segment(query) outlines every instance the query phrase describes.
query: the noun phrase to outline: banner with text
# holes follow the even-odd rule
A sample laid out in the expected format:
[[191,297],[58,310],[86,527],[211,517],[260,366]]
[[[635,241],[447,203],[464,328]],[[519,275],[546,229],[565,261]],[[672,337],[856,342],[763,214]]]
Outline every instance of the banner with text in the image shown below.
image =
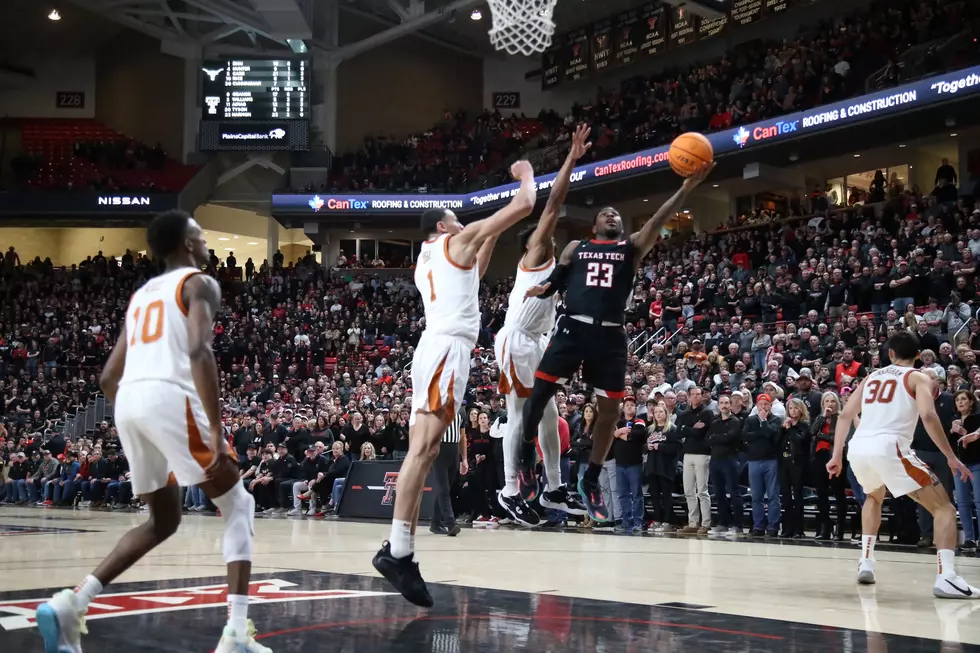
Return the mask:
[[[872,120],[902,111],[977,93],[980,89],[980,65],[828,105],[707,135],[717,157],[762,145],[774,144],[844,126]],[[273,196],[272,209],[277,214],[389,214],[418,213],[430,208],[448,208],[458,214],[496,208],[503,205],[516,194],[519,184],[513,183],[467,194],[453,195],[403,194],[397,195],[321,195],[289,194]],[[633,176],[668,168],[667,154],[668,146],[662,146],[576,167],[570,180],[573,188],[612,182]],[[537,191],[541,194],[548,193],[558,173],[536,176]]]
[[177,208],[177,194],[133,192],[97,192],[43,191],[45,192],[0,193],[0,216],[21,216],[45,214],[56,218],[58,214],[76,216],[81,214],[100,215],[118,215],[151,214]]

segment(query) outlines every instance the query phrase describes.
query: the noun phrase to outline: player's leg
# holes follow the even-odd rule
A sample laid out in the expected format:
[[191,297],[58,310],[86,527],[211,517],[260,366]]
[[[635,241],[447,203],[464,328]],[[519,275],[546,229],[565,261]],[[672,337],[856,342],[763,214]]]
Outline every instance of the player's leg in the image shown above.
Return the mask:
[[955,550],[957,542],[957,531],[956,512],[945,489],[937,480],[932,484],[910,493],[908,495],[932,515],[934,527],[934,540],[937,550],[937,575],[933,593],[938,598],[965,599],[980,599],[980,589],[971,586],[963,579],[956,574],[954,564]]
[[887,489],[882,485],[866,494],[866,499],[861,511],[862,531],[862,541],[857,580],[861,584],[872,584],[876,583],[875,572],[875,566],[874,549],[881,523],[883,503]]
[[181,507],[179,487],[170,477],[166,458],[155,445],[155,434],[144,433],[140,425],[151,413],[147,397],[156,393],[134,393],[122,388],[116,401],[116,421],[121,442],[129,457],[134,488],[143,496],[150,508],[149,519],[143,524],[127,532],[93,573],[87,576],[74,590],[65,589],[37,609],[38,629],[44,640],[45,653],[77,653],[81,651],[80,636],[85,633],[84,616],[91,601],[110,583],[174,533],[181,522]]
[[561,481],[561,444],[558,429],[559,414],[556,402],[553,397],[546,405],[544,415],[539,428],[539,442],[541,449],[547,484],[539,499],[541,506],[547,509],[563,511],[569,514],[580,516],[588,514],[586,507],[575,494],[569,491],[567,485]]
[[504,427],[503,443],[504,463],[504,487],[498,495],[498,502],[514,521],[525,526],[537,526],[542,519],[528,504],[521,492],[521,485],[519,481],[519,462],[522,443],[521,433],[523,412],[528,399],[513,390],[507,394],[508,419]]
[[590,325],[583,351],[588,352],[583,364],[583,380],[593,386],[597,397],[596,404],[597,411],[592,434],[593,446],[588,467],[578,488],[590,515],[596,521],[608,521],[614,511],[605,505],[599,485],[599,478],[614,437],[615,428],[621,413],[621,402],[625,394],[625,383],[627,352],[625,332],[621,329]]
[[373,565],[407,600],[422,607],[432,607],[433,600],[414,560],[414,543],[424,484],[430,469],[438,455],[443,436],[456,412],[456,397],[463,397],[469,371],[471,348],[467,342],[454,338],[428,338],[424,335],[416,352],[412,370],[413,395],[408,454],[402,462],[397,481],[392,526],[389,538],[373,559]]

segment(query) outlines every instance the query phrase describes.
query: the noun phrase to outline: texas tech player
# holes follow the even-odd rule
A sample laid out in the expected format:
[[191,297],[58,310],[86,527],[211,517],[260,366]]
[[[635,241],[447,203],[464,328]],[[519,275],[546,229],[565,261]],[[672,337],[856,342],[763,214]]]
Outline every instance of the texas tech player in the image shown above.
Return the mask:
[[611,444],[625,390],[627,347],[624,325],[624,314],[639,263],[653,248],[662,225],[677,213],[688,194],[706,178],[713,166],[705,165],[697,174],[686,179],[681,187],[638,232],[626,237],[620,212],[612,208],[604,208],[597,214],[593,230],[595,238],[588,241],[572,241],[566,246],[555,269],[544,284],[529,289],[527,297],[547,298],[559,291],[565,291],[566,313],[559,321],[549,346],[538,368],[533,388],[523,412],[520,480],[524,497],[537,492],[537,482],[533,474],[534,438],[546,406],[558,389],[582,367],[582,380],[594,387],[597,409],[593,432],[593,447],[589,465],[578,487],[590,515],[598,521],[609,521],[609,515],[598,486],[599,475]]
[[[530,395],[535,373],[546,348],[549,334],[555,326],[555,299],[524,301],[528,289],[547,280],[555,267],[555,251],[554,234],[561,208],[566,196],[575,163],[591,148],[588,139],[591,130],[585,125],[580,125],[573,134],[571,149],[555,180],[539,222],[521,234],[523,256],[519,262],[504,324],[495,341],[495,355],[500,371],[499,391],[507,396],[508,411],[513,417],[507,420],[503,438],[505,485],[498,497],[499,503],[517,523],[528,526],[538,525],[540,518],[527,502],[534,500],[535,496],[521,496],[518,478],[518,464],[521,436],[521,415],[524,403]],[[561,448],[558,429],[558,411],[554,400],[549,400],[546,405],[539,438],[548,486],[540,499],[542,507],[566,511],[571,514],[585,515],[585,506],[562,485],[560,470]]]
[[895,498],[907,495],[933,514],[938,568],[933,590],[934,597],[953,599],[980,599],[980,591],[956,574],[953,561],[957,542],[957,515],[947,493],[929,467],[919,459],[911,448],[914,431],[920,418],[929,437],[946,457],[950,469],[968,483],[973,475],[956,456],[948,440],[934,404],[932,378],[913,368],[919,349],[919,340],[915,334],[904,330],[890,337],[887,343],[893,364],[871,373],[858,387],[843,410],[836,424],[833,458],[825,465],[832,478],[842,471],[844,449],[852,422],[861,413],[861,420],[851,440],[847,457],[855,476],[868,496],[862,509],[862,547],[857,579],[860,584],[875,584],[874,546],[880,525],[882,504],[887,490]]

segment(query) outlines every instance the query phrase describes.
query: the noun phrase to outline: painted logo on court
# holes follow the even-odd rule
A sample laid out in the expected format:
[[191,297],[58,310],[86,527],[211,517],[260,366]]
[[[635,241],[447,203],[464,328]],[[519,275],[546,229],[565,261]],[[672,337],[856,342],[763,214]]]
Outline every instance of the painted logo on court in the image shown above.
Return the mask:
[[[156,590],[100,595],[90,604],[86,620],[120,617],[195,609],[227,607],[227,584]],[[389,592],[343,590],[301,590],[297,583],[275,578],[251,581],[249,591],[249,604],[257,604],[384,596],[393,594]],[[0,629],[11,630],[31,628],[36,625],[36,609],[51,597],[42,598],[0,601]]]

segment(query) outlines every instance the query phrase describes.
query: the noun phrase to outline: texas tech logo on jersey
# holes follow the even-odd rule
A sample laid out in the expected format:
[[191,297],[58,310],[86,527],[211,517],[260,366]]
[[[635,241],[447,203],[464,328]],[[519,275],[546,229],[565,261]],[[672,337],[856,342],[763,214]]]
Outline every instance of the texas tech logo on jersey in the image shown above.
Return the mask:
[[[227,607],[227,584],[214,585],[100,595],[90,604],[86,620],[122,617],[193,609]],[[252,580],[249,590],[249,603],[255,604],[385,596],[391,592],[381,592],[346,590],[313,590],[291,589],[298,587],[297,583],[279,579]],[[34,627],[36,623],[36,609],[51,597],[47,596],[42,598],[0,601],[0,630],[14,630]]]
[[399,472],[386,472],[385,474],[383,487],[384,489],[384,493],[381,500],[381,505],[392,505],[394,501],[397,480]]

